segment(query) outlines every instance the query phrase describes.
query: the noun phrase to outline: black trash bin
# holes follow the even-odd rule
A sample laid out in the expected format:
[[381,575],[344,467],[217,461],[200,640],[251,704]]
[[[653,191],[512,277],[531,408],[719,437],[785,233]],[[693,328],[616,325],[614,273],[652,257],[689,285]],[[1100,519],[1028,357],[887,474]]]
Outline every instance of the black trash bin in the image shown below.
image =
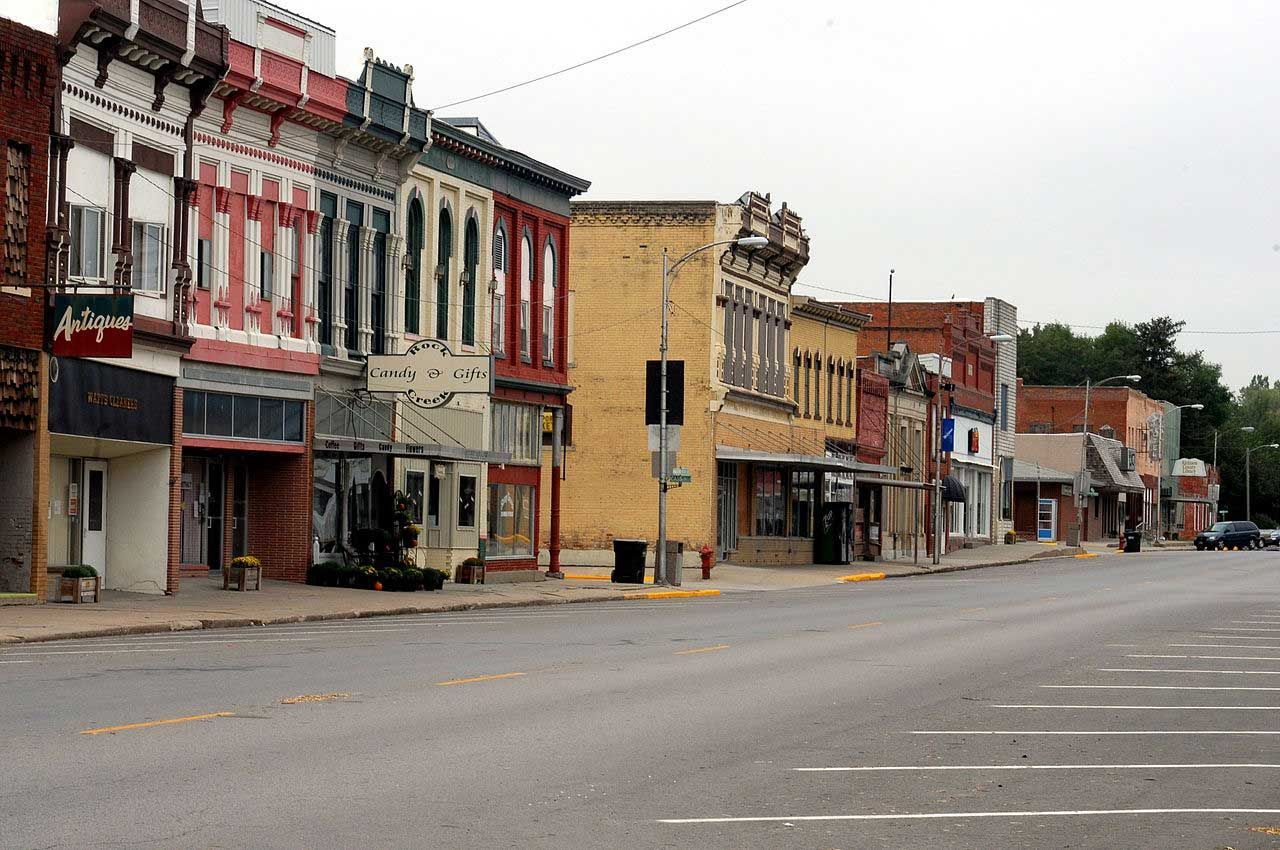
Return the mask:
[[611,576],[611,581],[617,583],[628,583],[643,584],[645,573],[645,560],[647,548],[647,540],[623,539],[614,539],[613,544],[615,563]]
[[1141,548],[1142,533],[1139,531],[1126,531],[1124,534],[1124,540],[1123,551],[1126,553],[1139,553]]

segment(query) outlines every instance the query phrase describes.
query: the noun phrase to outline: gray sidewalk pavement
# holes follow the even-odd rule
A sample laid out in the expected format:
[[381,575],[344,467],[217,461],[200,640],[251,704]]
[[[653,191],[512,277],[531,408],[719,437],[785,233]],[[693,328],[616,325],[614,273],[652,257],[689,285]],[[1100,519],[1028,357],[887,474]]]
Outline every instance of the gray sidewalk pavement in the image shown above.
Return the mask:
[[[187,580],[175,597],[104,590],[101,603],[0,606],[0,644],[254,625],[506,607],[647,598],[656,593],[666,596],[673,589],[653,587],[651,574],[645,587],[609,583],[609,568],[565,567],[566,580],[486,585],[458,585],[450,583],[440,592],[393,593],[265,581],[258,592],[223,591],[218,580]],[[908,562],[859,563],[839,566],[819,565],[756,567],[725,563],[714,566],[711,581],[703,581],[699,569],[685,569],[680,592],[687,595],[712,591],[762,591],[825,585],[856,575],[877,579],[1022,563],[1049,558],[1068,557],[1081,550],[1029,544],[995,545],[951,553],[937,569],[926,561],[917,567]]]

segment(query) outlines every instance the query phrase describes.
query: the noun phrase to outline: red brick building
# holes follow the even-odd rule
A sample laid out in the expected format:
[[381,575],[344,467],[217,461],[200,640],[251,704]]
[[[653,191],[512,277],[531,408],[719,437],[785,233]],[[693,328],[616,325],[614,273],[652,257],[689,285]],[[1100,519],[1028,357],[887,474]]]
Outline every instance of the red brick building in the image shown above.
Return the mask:
[[[947,550],[988,543],[994,540],[996,479],[993,439],[996,422],[996,345],[984,331],[984,302],[908,302],[892,304],[892,320],[887,302],[855,302],[844,305],[872,316],[859,337],[860,356],[889,352],[891,342],[905,342],[929,372],[940,377],[940,391],[933,396],[926,449],[929,457],[928,479],[937,474],[933,460],[937,415],[956,419],[955,451],[942,456],[941,477],[953,476],[966,489],[966,501],[945,506],[943,528],[948,541]],[[926,537],[931,552],[933,545],[933,522],[929,522]],[[932,490],[927,498],[926,515],[933,517]]]
[[6,183],[3,266],[0,270],[0,481],[6,483],[0,495],[0,593],[23,594],[22,601],[43,601],[46,586],[45,513],[48,485],[47,399],[41,388],[45,385],[48,363],[43,353],[45,304],[47,179],[52,122],[60,78],[54,35],[0,17],[0,132],[5,144]]
[[[1134,469],[1142,479],[1146,492],[1142,500],[1127,504],[1127,524],[1134,528],[1141,521],[1147,529],[1154,528],[1156,500],[1164,457],[1163,441],[1165,406],[1132,387],[1107,385],[1091,388],[1089,394],[1088,427],[1091,433],[1118,440],[1133,453]],[[1079,433],[1084,427],[1085,387],[1020,385],[1018,427],[1020,433],[1046,434],[1053,433]]]

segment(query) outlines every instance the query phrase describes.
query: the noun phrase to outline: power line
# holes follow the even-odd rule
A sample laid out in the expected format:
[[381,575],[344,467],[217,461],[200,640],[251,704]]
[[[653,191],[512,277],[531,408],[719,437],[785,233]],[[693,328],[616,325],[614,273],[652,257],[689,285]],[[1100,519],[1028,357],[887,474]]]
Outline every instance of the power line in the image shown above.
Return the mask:
[[692,26],[748,2],[748,0],[734,0],[736,1],[674,27],[605,53],[564,68],[480,94],[432,108],[433,112],[472,102],[517,89],[567,73],[620,54]]

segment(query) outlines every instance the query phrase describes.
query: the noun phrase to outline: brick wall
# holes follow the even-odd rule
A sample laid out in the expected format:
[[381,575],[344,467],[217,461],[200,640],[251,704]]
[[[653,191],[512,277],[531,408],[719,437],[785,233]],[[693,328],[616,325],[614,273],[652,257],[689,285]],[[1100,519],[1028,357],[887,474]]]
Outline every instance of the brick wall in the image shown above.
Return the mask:
[[[574,268],[575,308],[575,366],[569,373],[574,411],[574,449],[566,453],[567,475],[562,492],[561,540],[565,550],[609,548],[614,537],[656,540],[657,484],[653,479],[644,418],[645,361],[658,358],[663,247],[676,257],[715,239],[715,203],[641,205],[634,214],[574,212],[570,265]],[[735,431],[713,427],[711,380],[714,262],[715,252],[709,251],[683,266],[672,288],[671,358],[685,361],[685,414],[677,463],[690,468],[694,483],[669,491],[669,534],[692,548],[714,540],[716,464],[713,445]]]
[[[304,583],[311,556],[312,542],[312,495],[313,457],[311,448],[314,430],[314,404],[306,403],[305,453],[286,455],[255,455],[247,459],[247,491],[248,553],[262,560],[264,578]],[[231,506],[230,489],[226,505]],[[227,554],[231,552],[228,540]]]
[[[28,190],[25,285],[42,284],[45,274],[45,233],[49,139],[53,103],[60,76],[53,37],[0,17],[0,89],[0,135],[5,145],[0,156],[7,156],[9,143],[22,145],[28,155]],[[43,341],[43,306],[39,296],[11,293],[0,288],[0,343],[29,348],[41,348]]]
[[[1114,438],[1137,451],[1137,472],[1154,477],[1160,473],[1161,463],[1148,452],[1147,421],[1150,415],[1164,413],[1163,404],[1129,387],[1102,386],[1091,389],[1089,399],[1089,430],[1095,434],[1108,427],[1114,431]],[[1084,387],[1028,386],[1022,386],[1018,414],[1018,431],[1024,433],[1070,433],[1080,431],[1084,417]]]

